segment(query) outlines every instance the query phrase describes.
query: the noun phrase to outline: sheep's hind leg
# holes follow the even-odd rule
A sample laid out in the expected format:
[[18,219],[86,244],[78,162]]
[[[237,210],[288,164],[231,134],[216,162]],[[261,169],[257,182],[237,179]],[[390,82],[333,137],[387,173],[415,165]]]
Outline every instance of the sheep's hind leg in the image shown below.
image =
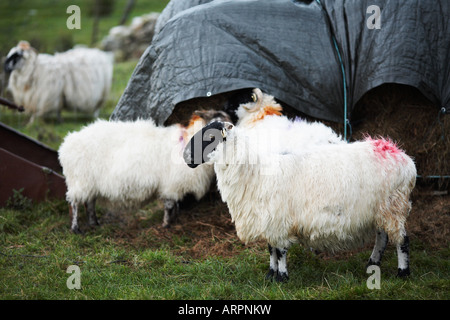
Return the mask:
[[278,282],[284,282],[289,279],[288,275],[287,266],[287,249],[274,248],[269,244],[268,244],[270,256],[270,264],[269,271],[266,276],[266,279],[270,279],[271,277],[275,275],[275,280]]
[[287,249],[278,249],[277,247],[276,252],[278,260],[278,270],[276,278],[276,281],[280,282],[284,282],[288,280],[289,279],[288,275],[287,266]]
[[381,262],[388,240],[388,236],[384,230],[378,230],[376,236],[375,245],[369,260],[367,264],[367,267],[374,265],[380,266]]
[[270,256],[270,261],[269,270],[267,274],[266,275],[266,279],[269,280],[278,272],[278,261],[276,253],[276,251],[269,243],[268,245],[268,249]]
[[406,277],[410,275],[409,260],[409,237],[405,235],[403,239],[402,243],[397,245],[398,265],[398,270],[397,277]]
[[99,225],[96,214],[95,207],[95,199],[88,201],[85,204],[88,217],[88,222],[90,226],[97,226]]
[[71,231],[76,234],[80,234],[82,233],[78,225],[78,204],[73,202],[74,203],[71,203],[72,218]]
[[164,200],[164,213],[163,224],[162,226],[166,228],[170,227],[172,223],[176,220],[179,210],[179,203],[173,200]]

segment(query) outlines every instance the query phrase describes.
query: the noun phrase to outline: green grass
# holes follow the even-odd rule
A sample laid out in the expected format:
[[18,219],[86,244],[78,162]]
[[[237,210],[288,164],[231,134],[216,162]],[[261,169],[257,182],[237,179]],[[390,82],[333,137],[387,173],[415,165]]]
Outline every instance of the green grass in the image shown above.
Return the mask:
[[[392,247],[388,246],[381,270],[381,289],[369,290],[366,285],[368,275],[364,268],[371,251],[365,249],[345,259],[324,259],[299,246],[293,246],[288,255],[290,278],[288,283],[276,283],[264,279],[268,263],[268,256],[264,245],[258,244],[245,246],[233,257],[210,256],[195,259],[186,255],[180,255],[178,249],[186,243],[177,244],[163,239],[149,239],[147,245],[135,245],[129,240],[130,226],[106,225],[88,231],[82,236],[72,234],[69,229],[68,205],[63,201],[53,201],[19,209],[0,209],[0,299],[184,299],[259,299],[263,300],[294,299],[449,299],[450,253],[448,248],[430,252],[418,242],[413,242],[411,250],[412,276],[406,280],[396,278],[396,256]],[[149,211],[140,220],[141,227],[135,228],[132,238],[145,236],[147,227],[159,225],[161,221],[152,219],[152,215],[161,213]],[[81,272],[81,289],[68,289],[66,283],[70,274],[65,271],[71,265],[79,265]]]
[[[82,44],[91,45],[92,36],[93,20],[89,13],[92,6],[93,0],[1,0],[0,4],[0,56],[5,55],[20,40],[28,40],[38,51],[50,53],[67,50],[72,44]],[[118,24],[128,0],[114,0],[113,12],[108,16],[102,17],[99,24],[99,33],[97,43],[107,34],[110,28]],[[146,0],[144,1],[137,1],[131,15],[126,23],[130,23],[132,16],[142,15],[151,12],[161,12],[169,0]],[[79,5],[81,12],[81,29],[67,29],[66,22],[70,15],[66,13],[67,7],[71,5]]]

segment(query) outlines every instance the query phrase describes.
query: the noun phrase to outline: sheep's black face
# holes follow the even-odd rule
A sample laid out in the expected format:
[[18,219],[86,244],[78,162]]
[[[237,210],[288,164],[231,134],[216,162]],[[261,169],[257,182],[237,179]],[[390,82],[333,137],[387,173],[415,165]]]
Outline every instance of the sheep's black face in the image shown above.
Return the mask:
[[186,146],[184,150],[183,156],[185,161],[190,168],[195,168],[199,165],[204,163],[208,161],[208,155],[213,151],[214,151],[218,144],[224,141],[226,134],[225,135],[226,130],[230,128],[231,124],[227,122],[217,121],[212,122],[204,127],[193,136]]
[[6,73],[10,73],[14,70],[16,66],[22,58],[23,56],[22,52],[18,51],[9,55],[6,60],[4,64],[4,69]]

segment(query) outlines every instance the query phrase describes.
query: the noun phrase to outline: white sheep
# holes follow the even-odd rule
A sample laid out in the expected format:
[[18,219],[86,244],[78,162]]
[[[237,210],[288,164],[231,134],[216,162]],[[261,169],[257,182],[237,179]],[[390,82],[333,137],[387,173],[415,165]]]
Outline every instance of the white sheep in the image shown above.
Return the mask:
[[26,113],[31,114],[30,123],[36,118],[55,111],[59,117],[63,107],[70,109],[93,114],[97,117],[100,109],[108,97],[111,88],[113,71],[113,54],[96,49],[84,48],[76,48],[63,53],[58,53],[54,55],[40,54],[25,41],[20,41],[17,46],[11,49],[4,64],[5,71],[10,72],[8,88],[12,93],[15,103],[24,106]]
[[[237,117],[237,126],[242,127],[246,127],[255,129],[247,133],[252,133],[262,140],[270,141],[271,140],[276,142],[276,146],[271,146],[281,148],[280,152],[288,150],[291,152],[304,152],[304,148],[310,145],[314,146],[318,144],[342,144],[346,142],[329,127],[320,122],[309,122],[298,117],[292,121],[282,114],[283,110],[281,105],[277,103],[274,97],[268,94],[263,93],[260,89],[256,88],[252,90],[250,99],[246,102],[240,104],[235,112]],[[268,137],[261,138],[263,135]],[[229,110],[230,114],[233,111]]]
[[[243,127],[253,129],[245,131],[247,135],[252,135],[252,139],[258,139],[262,142],[254,146],[254,148],[259,148],[258,152],[263,152],[267,150],[280,153],[304,153],[306,148],[314,147],[320,144],[345,144],[346,142],[329,127],[320,122],[309,122],[298,117],[292,120],[282,114],[283,110],[282,106],[270,94],[263,93],[260,89],[256,88],[251,91],[245,90],[237,96],[238,103],[235,102],[230,104],[224,109],[232,115],[236,114],[235,120],[238,127]],[[265,170],[270,170],[270,165],[266,163]]]
[[[405,228],[405,222],[411,208],[409,197],[415,185],[416,169],[413,160],[389,140],[367,138],[363,141],[351,143],[319,144],[315,147],[310,146],[303,152],[280,152],[280,148],[262,149],[257,146],[266,143],[253,134],[252,128],[235,126],[229,123],[214,122],[205,127],[193,137],[185,149],[184,158],[188,165],[193,168],[204,162],[213,163],[222,200],[227,204],[239,238],[246,243],[257,240],[266,240],[269,245],[270,259],[269,278],[276,274],[276,281],[288,280],[286,257],[288,247],[297,242],[309,247],[325,251],[334,251],[353,248],[368,242],[376,233],[376,243],[368,264],[379,264],[388,239],[397,246],[398,258],[398,276],[409,276],[409,242]],[[271,170],[267,171],[267,164]]]
[[187,194],[193,194],[198,201],[209,189],[214,173],[212,164],[194,170],[188,169],[183,160],[182,153],[191,136],[211,119],[228,119],[227,115],[220,111],[196,111],[187,127],[176,124],[168,127],[156,126],[152,120],[142,120],[121,122],[98,120],[77,132],[68,133],[59,149],[59,158],[68,189],[66,197],[72,208],[72,231],[79,234],[78,217],[78,208],[81,203],[86,205],[90,225],[98,224],[95,212],[95,199],[103,200],[115,207],[133,208],[156,198],[164,199],[165,212],[163,226],[168,227],[176,218],[178,211],[178,202]]

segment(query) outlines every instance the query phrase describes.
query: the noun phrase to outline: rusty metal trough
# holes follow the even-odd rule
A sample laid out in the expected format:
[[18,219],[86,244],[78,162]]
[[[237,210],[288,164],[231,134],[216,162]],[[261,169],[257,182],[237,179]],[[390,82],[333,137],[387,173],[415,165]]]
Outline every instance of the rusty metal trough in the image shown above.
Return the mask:
[[61,175],[62,169],[59,163],[57,152],[42,143],[27,136],[7,126],[0,122],[0,207],[5,205],[8,199],[14,194],[14,190],[23,190],[21,194],[37,202],[53,198],[64,199],[66,191],[65,178]]

